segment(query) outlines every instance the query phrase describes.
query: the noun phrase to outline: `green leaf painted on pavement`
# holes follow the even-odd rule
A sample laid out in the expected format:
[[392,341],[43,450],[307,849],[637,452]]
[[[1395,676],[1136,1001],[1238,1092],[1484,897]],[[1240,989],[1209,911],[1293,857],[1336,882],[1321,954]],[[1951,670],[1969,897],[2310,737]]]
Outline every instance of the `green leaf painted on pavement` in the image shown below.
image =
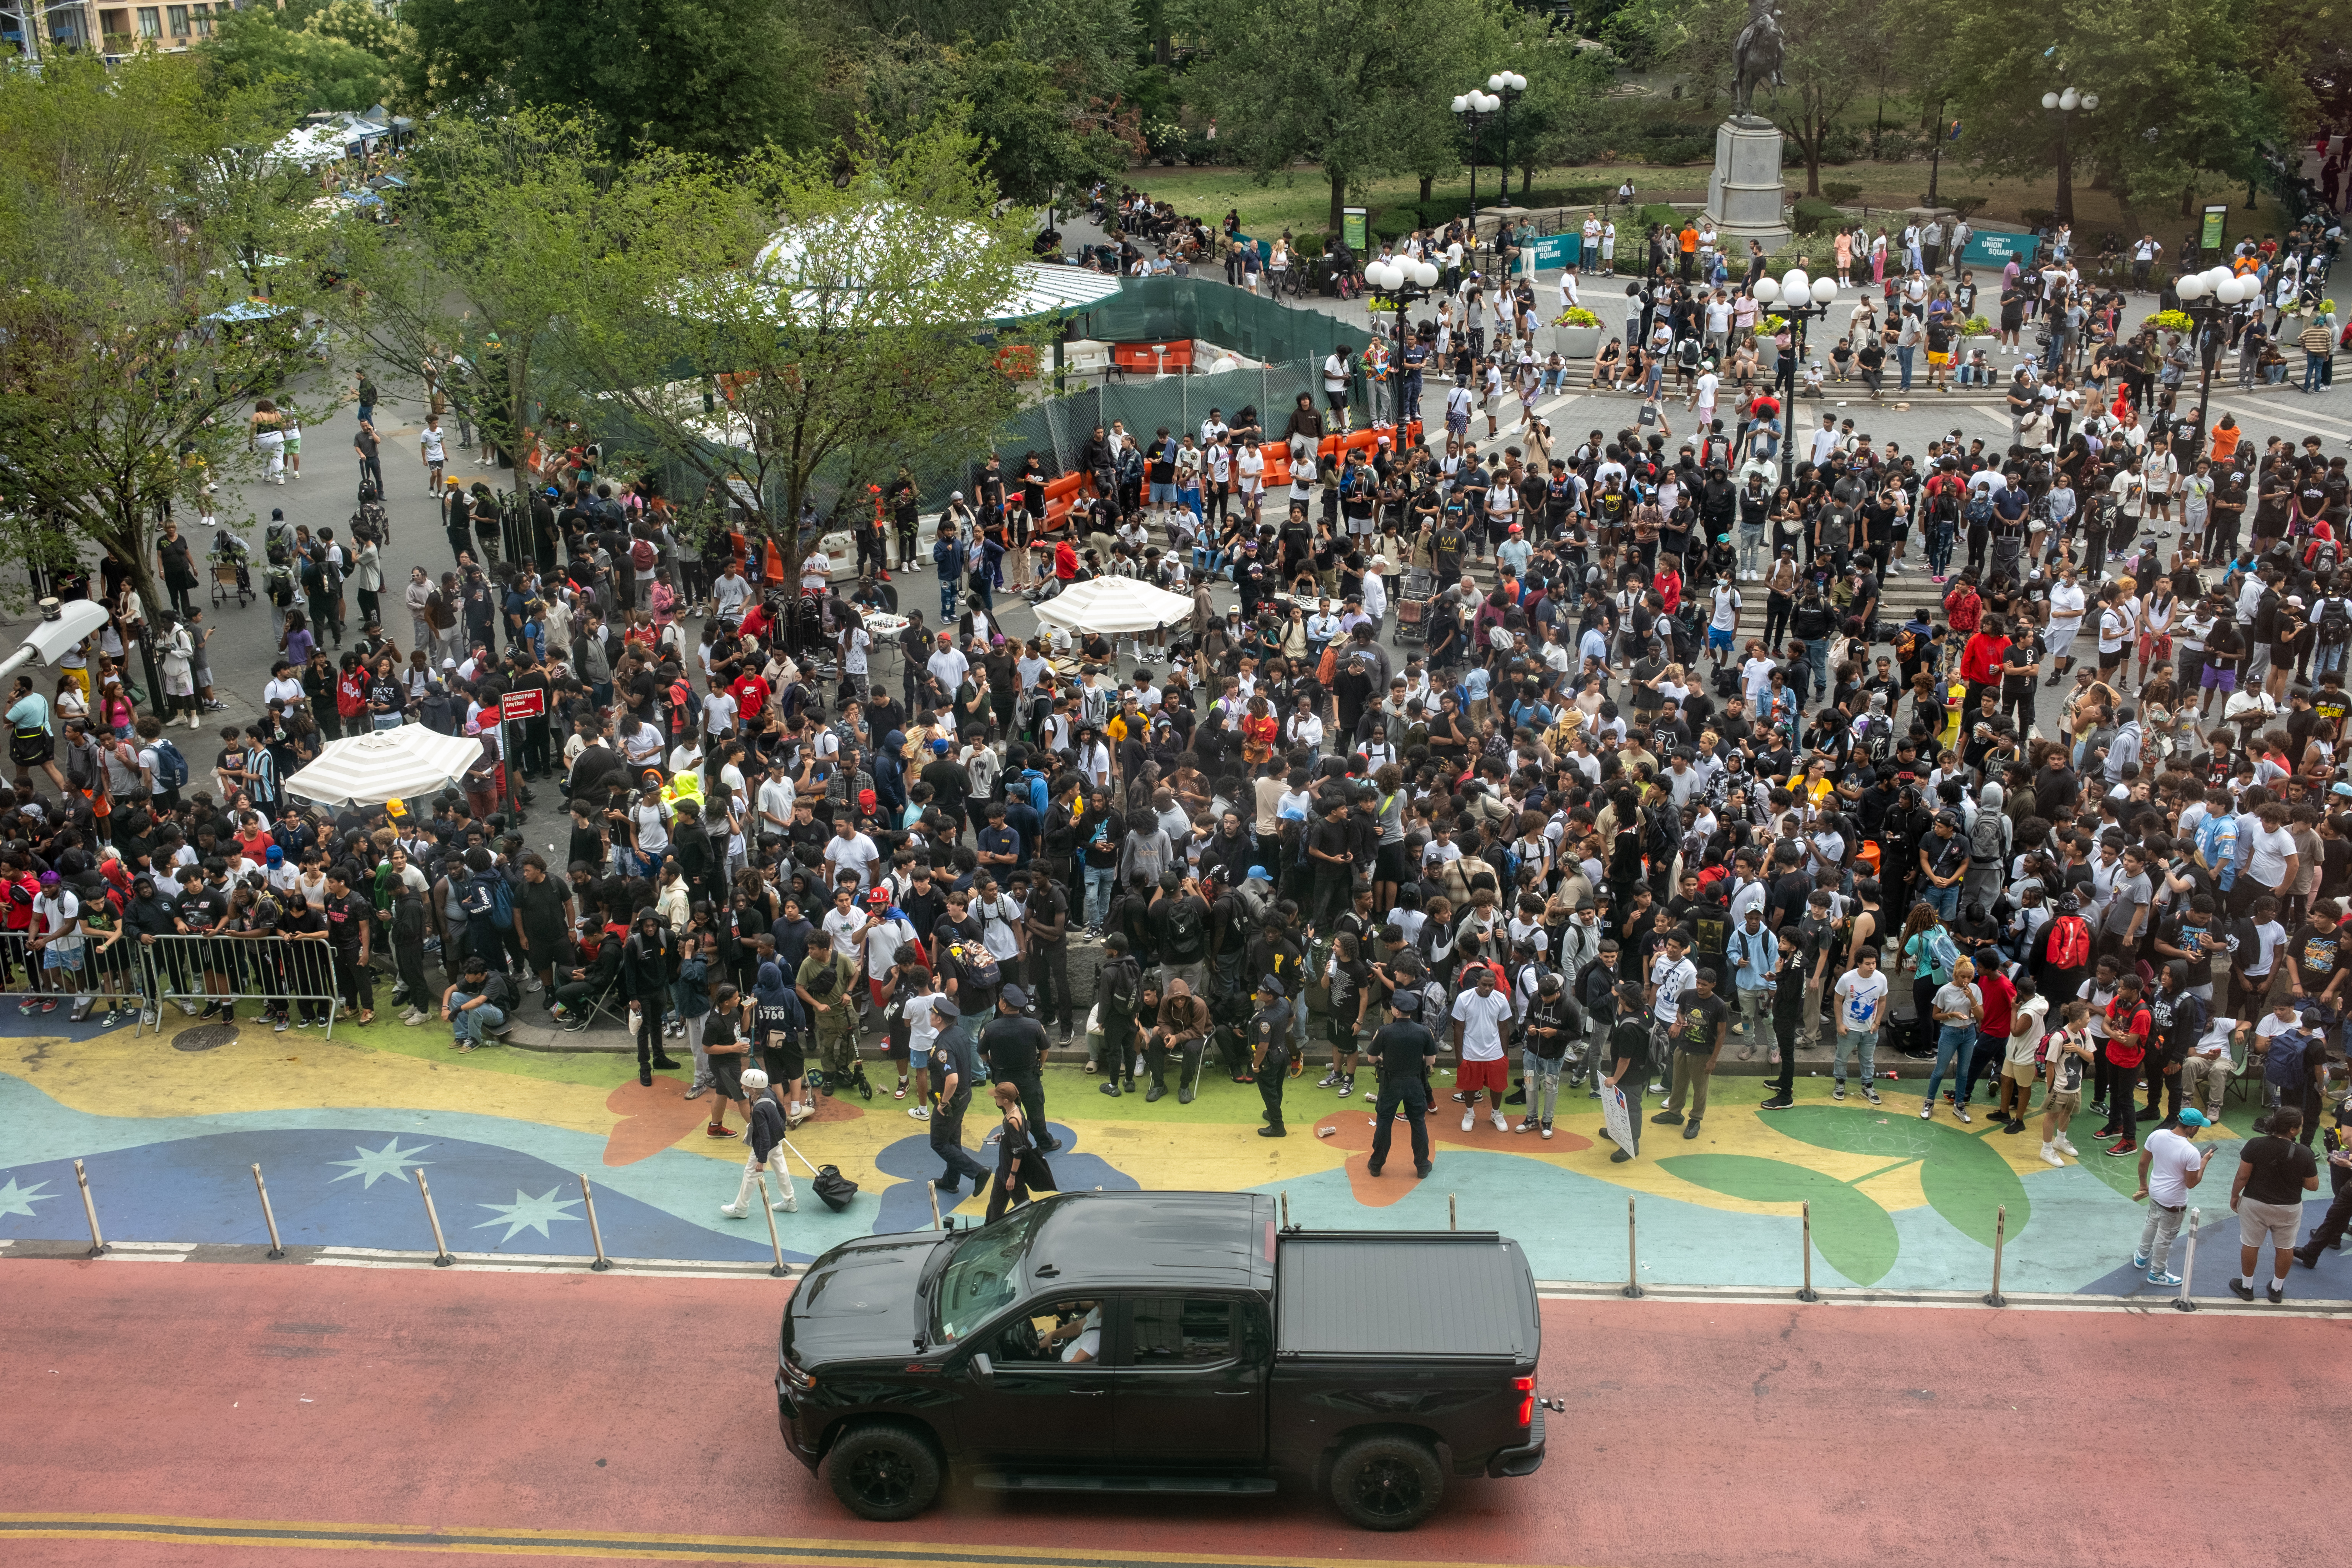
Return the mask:
[[1757,1202],[1781,1204],[1811,1202],[1812,1239],[1824,1259],[1848,1279],[1863,1286],[1876,1283],[1892,1268],[1898,1251],[1897,1234],[1888,1215],[1867,1196],[1832,1177],[1790,1163],[1735,1154],[1701,1154],[1664,1158],[1659,1163],[1669,1174],[1706,1190]]
[[1959,1127],[1903,1114],[1876,1115],[1825,1106],[1794,1108],[1775,1116],[1769,1125],[1789,1136],[1815,1146],[1897,1163],[1910,1157],[1921,1161],[1920,1184],[1931,1207],[1956,1229],[1990,1247],[1993,1243],[1997,1210],[2006,1205],[2010,1237],[2021,1233],[2031,1215],[2024,1184],[1987,1138],[2001,1136],[1996,1130],[1979,1137]]

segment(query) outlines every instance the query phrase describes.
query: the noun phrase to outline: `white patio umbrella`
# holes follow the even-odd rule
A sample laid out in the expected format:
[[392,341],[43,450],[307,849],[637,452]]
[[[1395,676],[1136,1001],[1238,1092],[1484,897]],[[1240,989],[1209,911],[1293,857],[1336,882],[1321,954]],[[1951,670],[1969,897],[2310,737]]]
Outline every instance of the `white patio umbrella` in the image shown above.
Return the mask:
[[1036,619],[1073,630],[1118,634],[1153,630],[1188,620],[1195,607],[1192,598],[1170,593],[1132,578],[1103,577],[1078,584],[1036,607]]
[[284,787],[290,795],[331,807],[362,805],[436,793],[458,782],[482,760],[482,748],[477,738],[444,735],[420,725],[405,725],[329,742],[317,760],[287,778]]

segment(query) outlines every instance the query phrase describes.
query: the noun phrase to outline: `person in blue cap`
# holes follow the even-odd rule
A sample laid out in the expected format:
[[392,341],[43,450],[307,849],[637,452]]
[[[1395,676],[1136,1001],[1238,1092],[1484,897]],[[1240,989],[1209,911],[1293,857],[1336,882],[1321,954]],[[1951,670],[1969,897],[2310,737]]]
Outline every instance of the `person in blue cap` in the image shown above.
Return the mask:
[[1283,981],[1269,973],[1259,980],[1255,994],[1257,1007],[1247,1026],[1252,1053],[1252,1074],[1263,1098],[1265,1125],[1257,1131],[1260,1137],[1279,1138],[1286,1136],[1282,1099],[1294,1045],[1290,1037],[1293,1016]]
[[2138,1185],[2133,1199],[2147,1199],[2148,1211],[2133,1262],[2152,1286],[2178,1287],[2181,1278],[2168,1271],[2168,1257],[2187,1213],[2190,1191],[2199,1184],[2217,1151],[2210,1145],[2200,1151],[2193,1142],[2199,1131],[2211,1125],[2202,1111],[2190,1107],[2180,1110],[2176,1121],[2150,1134],[2143,1144],[2139,1156]]

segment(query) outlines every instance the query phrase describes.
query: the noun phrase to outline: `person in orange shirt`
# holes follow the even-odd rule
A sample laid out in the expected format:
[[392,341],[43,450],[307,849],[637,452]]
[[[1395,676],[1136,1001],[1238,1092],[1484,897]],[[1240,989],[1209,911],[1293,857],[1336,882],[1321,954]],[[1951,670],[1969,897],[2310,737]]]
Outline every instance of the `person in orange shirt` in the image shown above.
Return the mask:
[[1698,243],[1698,234],[1695,223],[1686,219],[1679,236],[1680,265],[1680,277],[1687,282],[1695,277],[1696,258]]
[[2224,413],[2212,430],[2210,456],[2212,463],[2218,468],[2230,462],[2244,434],[2235,424],[2232,416]]

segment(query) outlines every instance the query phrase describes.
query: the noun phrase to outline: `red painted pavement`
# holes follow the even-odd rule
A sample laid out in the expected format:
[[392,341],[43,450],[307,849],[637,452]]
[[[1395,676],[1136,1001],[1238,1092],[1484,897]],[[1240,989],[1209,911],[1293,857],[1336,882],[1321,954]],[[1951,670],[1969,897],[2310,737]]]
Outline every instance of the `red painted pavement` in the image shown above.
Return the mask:
[[[1550,1420],[1548,1465],[1528,1480],[1455,1482],[1441,1517],[1408,1536],[1359,1533],[1311,1497],[1217,1506],[955,1496],[949,1507],[896,1527],[858,1522],[781,1449],[769,1381],[782,1287],[769,1282],[290,1267],[17,1262],[4,1266],[0,1453],[6,1511],[691,1534],[1403,1562],[1576,1563],[1609,1567],[2178,1563],[2179,1551],[2223,1546],[2236,1563],[2311,1561],[2291,1478],[2265,1507],[2214,1510],[2222,1492],[2180,1488],[2181,1467],[2220,1478],[2246,1456],[2330,1453],[2334,1411],[2310,1399],[2312,1370],[2335,1365],[2347,1346],[2345,1324],[2293,1317],[1547,1301],[1543,1389],[1570,1404]],[[14,1538],[0,1548],[10,1564],[345,1565],[376,1552]],[[484,1564],[481,1554],[381,1552],[404,1564]]]

